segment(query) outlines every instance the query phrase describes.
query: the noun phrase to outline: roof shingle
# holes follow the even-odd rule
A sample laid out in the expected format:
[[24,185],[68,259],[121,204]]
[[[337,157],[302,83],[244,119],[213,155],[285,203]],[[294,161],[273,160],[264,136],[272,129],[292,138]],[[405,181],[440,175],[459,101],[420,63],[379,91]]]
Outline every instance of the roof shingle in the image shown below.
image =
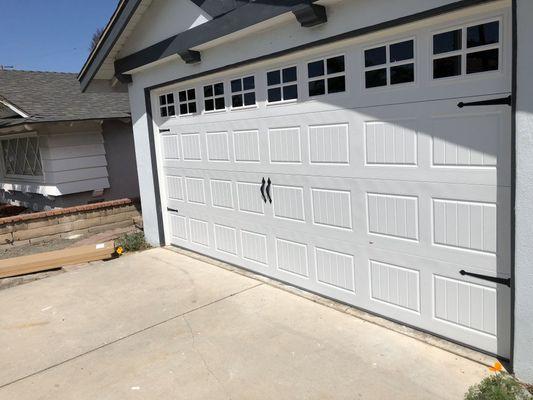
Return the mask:
[[[18,123],[101,119],[130,117],[128,94],[119,92],[101,92],[97,93],[87,92],[82,93],[76,74],[70,73],[45,72],[10,70],[0,70],[0,98],[5,100],[29,115],[29,118],[17,119]],[[15,124],[15,119],[0,119],[0,127]]]

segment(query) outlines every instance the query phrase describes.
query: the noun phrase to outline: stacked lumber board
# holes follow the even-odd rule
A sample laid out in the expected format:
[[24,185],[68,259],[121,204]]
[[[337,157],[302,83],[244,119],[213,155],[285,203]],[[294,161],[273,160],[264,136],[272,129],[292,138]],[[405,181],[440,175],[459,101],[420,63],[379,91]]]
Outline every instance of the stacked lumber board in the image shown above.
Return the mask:
[[1,260],[0,261],[0,279],[10,277],[60,268],[64,266],[80,264],[85,262],[110,259],[115,255],[114,241],[102,243],[70,248],[60,250]]

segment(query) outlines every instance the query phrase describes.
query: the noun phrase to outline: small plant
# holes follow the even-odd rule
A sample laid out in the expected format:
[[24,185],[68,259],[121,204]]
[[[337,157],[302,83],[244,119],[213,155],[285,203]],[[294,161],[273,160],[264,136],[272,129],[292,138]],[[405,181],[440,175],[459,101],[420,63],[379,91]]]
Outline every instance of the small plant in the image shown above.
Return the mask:
[[116,241],[115,245],[118,249],[120,247],[126,252],[130,252],[148,249],[151,247],[146,241],[144,237],[144,232],[134,232],[136,233],[126,234],[122,236]]
[[522,384],[515,379],[510,375],[506,373],[500,372],[484,379],[478,384],[471,387],[465,395],[465,400],[529,400],[533,399],[533,395],[529,394]]

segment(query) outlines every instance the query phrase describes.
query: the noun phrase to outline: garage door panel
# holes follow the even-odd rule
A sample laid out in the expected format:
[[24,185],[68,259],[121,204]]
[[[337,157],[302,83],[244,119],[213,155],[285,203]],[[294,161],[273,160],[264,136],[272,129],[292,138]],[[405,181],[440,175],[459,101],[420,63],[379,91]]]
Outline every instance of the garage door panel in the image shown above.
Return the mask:
[[[454,182],[484,184],[510,185],[510,169],[508,157],[501,157],[510,151],[510,138],[505,127],[509,125],[510,112],[492,106],[480,111],[472,111],[458,108],[457,104],[462,98],[412,105],[408,104],[366,108],[361,115],[349,109],[321,115],[306,114],[291,116],[291,123],[287,124],[286,118],[270,117],[256,122],[253,128],[237,129],[232,124],[211,126],[197,126],[198,133],[180,133],[183,150],[183,159],[170,159],[165,155],[165,166],[259,172],[267,167],[271,172],[323,176],[340,176],[379,179],[402,179],[407,172],[413,180],[428,182]],[[177,152],[169,146],[171,154]]]
[[[258,107],[174,117],[163,122],[157,140],[164,207],[171,209],[165,213],[165,229],[170,242],[369,311],[508,358],[509,354],[511,305],[509,287],[489,281],[491,277],[510,277],[511,249],[511,107],[499,104],[458,107],[459,102],[476,102],[509,96],[510,88],[507,36],[509,27],[506,14],[501,18],[502,42],[490,45],[500,51],[499,70],[474,75],[466,73],[467,56],[476,50],[465,46],[457,51],[463,61],[457,76],[441,79],[431,78],[433,61],[446,55],[431,54],[434,25],[409,33],[415,40],[414,61],[416,78],[412,84],[393,85],[390,80],[389,44],[359,43],[345,47],[346,92],[309,98],[306,58],[297,59],[299,99],[276,105],[266,103],[266,66],[242,67],[256,78]],[[365,49],[384,46],[387,60],[376,68],[388,71],[382,87],[365,89],[365,73],[375,68],[364,66]],[[461,274],[462,270],[483,276],[475,277]],[[195,81],[195,85],[200,94],[203,82]],[[390,31],[391,44],[399,39]],[[179,83],[164,90],[177,91]]]

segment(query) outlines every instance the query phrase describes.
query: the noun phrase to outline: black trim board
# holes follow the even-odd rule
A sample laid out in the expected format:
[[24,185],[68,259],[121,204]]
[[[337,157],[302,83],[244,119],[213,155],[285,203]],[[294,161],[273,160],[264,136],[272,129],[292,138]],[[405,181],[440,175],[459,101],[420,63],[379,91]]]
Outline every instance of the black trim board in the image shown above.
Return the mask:
[[115,73],[124,73],[174,55],[192,49],[197,46],[252,26],[286,13],[292,12],[303,4],[307,4],[315,0],[285,0],[283,1],[258,1],[241,6],[226,14],[193,28],[166,39],[135,53],[115,61]]
[[516,222],[515,210],[516,198],[516,117],[517,75],[517,0],[512,0],[512,73],[511,94],[512,98],[511,125],[511,197],[510,201],[511,203],[511,233],[510,256],[511,298],[511,305],[510,328],[511,333],[510,342],[510,361],[509,372],[513,373],[514,357],[515,316],[515,268],[515,248],[516,234],[515,230]]
[[[272,53],[266,55],[220,67],[199,73],[149,86],[144,89],[145,101],[148,126],[152,171],[156,201],[156,209],[159,231],[159,236],[161,244],[165,244],[165,238],[163,226],[163,219],[161,205],[154,134],[153,127],[153,119],[151,103],[151,91],[166,86],[235,68],[261,61],[278,57],[294,52],[323,45],[340,40],[347,39],[413,22],[469,7],[480,4],[491,2],[495,0],[461,0],[459,1],[433,9],[388,21],[371,26],[362,28],[292,48]],[[514,202],[512,205],[514,210]]]
[[96,50],[94,58],[83,72],[78,77],[81,87],[82,92],[84,92],[115,45],[124,30],[135,13],[142,0],[128,0],[123,4],[123,8],[117,11],[118,16],[108,31],[105,38],[103,38],[102,47]]
[[145,102],[149,142],[152,172],[155,201],[156,214],[158,227],[159,241],[160,246],[165,246],[165,237],[163,221],[161,198],[157,161],[153,123],[154,125],[153,119],[151,101],[151,94],[149,89],[144,89]]

